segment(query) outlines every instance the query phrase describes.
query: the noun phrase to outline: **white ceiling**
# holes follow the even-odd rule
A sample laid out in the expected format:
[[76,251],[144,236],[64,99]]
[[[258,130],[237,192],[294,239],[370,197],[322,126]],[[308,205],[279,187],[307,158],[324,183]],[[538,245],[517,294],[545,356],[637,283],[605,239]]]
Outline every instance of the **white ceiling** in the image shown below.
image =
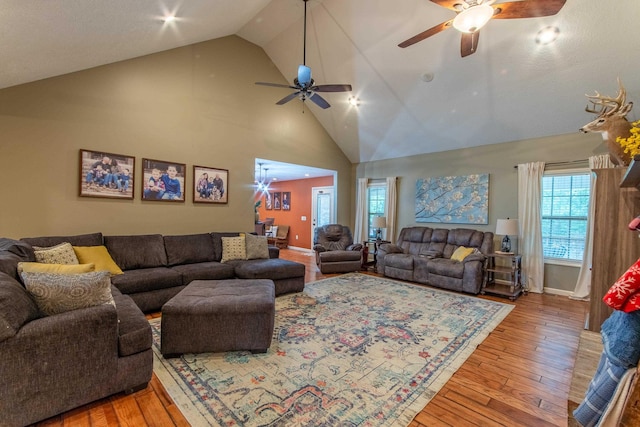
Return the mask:
[[[587,101],[584,93],[616,94],[618,75],[626,87],[629,101],[640,101],[640,51],[637,34],[640,11],[637,0],[569,0],[556,16],[532,19],[492,20],[481,30],[478,52],[465,58],[460,57],[460,34],[452,28],[403,50],[396,44],[453,16],[453,12],[427,0],[309,0],[307,60],[317,84],[350,83],[361,104],[358,109],[347,105],[348,93],[322,94],[333,106],[324,111],[307,101],[308,107],[353,163],[362,162],[575,132],[594,117],[584,111]],[[302,60],[303,0],[167,0],[163,1],[99,0],[14,0],[0,3],[0,88],[7,87],[233,34],[261,46],[286,78],[276,83],[291,83]],[[535,44],[536,31],[551,24],[560,28],[560,37],[554,44],[543,46]],[[286,89],[259,86],[255,90],[273,92],[273,103],[288,94]],[[167,25],[159,19],[169,12],[175,12],[178,19]],[[421,80],[426,72],[435,75],[431,83]],[[637,110],[627,117],[637,119]]]

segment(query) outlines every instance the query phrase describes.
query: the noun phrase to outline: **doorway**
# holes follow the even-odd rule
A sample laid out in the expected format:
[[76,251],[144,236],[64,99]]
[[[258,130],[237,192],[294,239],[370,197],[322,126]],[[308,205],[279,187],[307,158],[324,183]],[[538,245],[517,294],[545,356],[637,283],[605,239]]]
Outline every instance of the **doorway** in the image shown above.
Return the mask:
[[335,192],[334,187],[312,187],[312,203],[311,234],[313,240],[316,228],[327,224],[331,224],[335,223],[336,219]]

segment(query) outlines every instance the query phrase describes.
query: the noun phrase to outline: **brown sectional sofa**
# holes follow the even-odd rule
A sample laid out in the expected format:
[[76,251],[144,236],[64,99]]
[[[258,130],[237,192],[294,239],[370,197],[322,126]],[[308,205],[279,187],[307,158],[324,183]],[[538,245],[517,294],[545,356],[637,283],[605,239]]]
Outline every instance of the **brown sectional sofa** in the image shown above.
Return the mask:
[[[383,244],[378,248],[376,271],[389,277],[426,284],[450,290],[476,294],[480,292],[484,276],[485,254],[493,253],[493,233],[461,228],[453,229],[435,229],[427,227],[408,227],[402,229],[398,238],[396,244]],[[462,262],[452,260],[451,255],[461,246],[479,249],[480,253],[467,256]]]
[[[179,236],[146,235],[132,236],[103,236],[100,232],[86,235],[25,238],[20,241],[0,237],[0,370],[0,426],[24,426],[121,391],[129,392],[145,387],[151,378],[153,362],[151,329],[142,311],[156,311],[193,280],[224,279],[270,279],[274,281],[276,295],[304,290],[305,265],[279,259],[279,248],[269,247],[270,259],[242,260],[221,263],[223,236],[236,236],[240,233],[207,233]],[[102,305],[44,317],[21,282],[16,265],[22,261],[35,261],[33,246],[51,246],[67,241],[75,246],[105,246],[124,274],[112,276],[112,294],[116,305]]]

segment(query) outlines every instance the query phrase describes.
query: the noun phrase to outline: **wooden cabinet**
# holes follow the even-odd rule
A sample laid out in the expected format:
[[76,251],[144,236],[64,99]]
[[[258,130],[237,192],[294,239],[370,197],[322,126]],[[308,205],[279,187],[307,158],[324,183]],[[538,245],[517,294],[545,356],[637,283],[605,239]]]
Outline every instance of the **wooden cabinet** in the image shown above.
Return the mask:
[[595,207],[593,245],[592,270],[588,329],[599,333],[602,322],[610,316],[612,309],[602,302],[604,295],[614,283],[640,256],[640,240],[637,232],[628,230],[628,223],[640,213],[640,192],[634,186],[626,187],[621,187],[622,178],[627,171],[623,168],[611,168],[593,170],[596,175],[595,195],[596,201]]

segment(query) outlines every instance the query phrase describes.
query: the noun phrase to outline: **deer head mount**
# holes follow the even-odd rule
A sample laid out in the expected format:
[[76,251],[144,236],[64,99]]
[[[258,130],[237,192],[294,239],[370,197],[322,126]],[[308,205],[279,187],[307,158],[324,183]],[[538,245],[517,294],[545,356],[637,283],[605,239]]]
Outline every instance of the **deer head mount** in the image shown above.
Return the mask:
[[597,118],[580,129],[582,133],[597,132],[601,133],[603,138],[606,142],[611,159],[614,164],[621,166],[628,166],[631,160],[629,155],[616,140],[618,137],[627,138],[631,135],[630,131],[632,126],[625,116],[629,113],[633,106],[632,102],[626,103],[626,90],[618,77],[618,83],[619,89],[616,98],[601,95],[597,90],[594,95],[586,95],[592,105],[591,109],[588,104],[584,111],[597,114]]

